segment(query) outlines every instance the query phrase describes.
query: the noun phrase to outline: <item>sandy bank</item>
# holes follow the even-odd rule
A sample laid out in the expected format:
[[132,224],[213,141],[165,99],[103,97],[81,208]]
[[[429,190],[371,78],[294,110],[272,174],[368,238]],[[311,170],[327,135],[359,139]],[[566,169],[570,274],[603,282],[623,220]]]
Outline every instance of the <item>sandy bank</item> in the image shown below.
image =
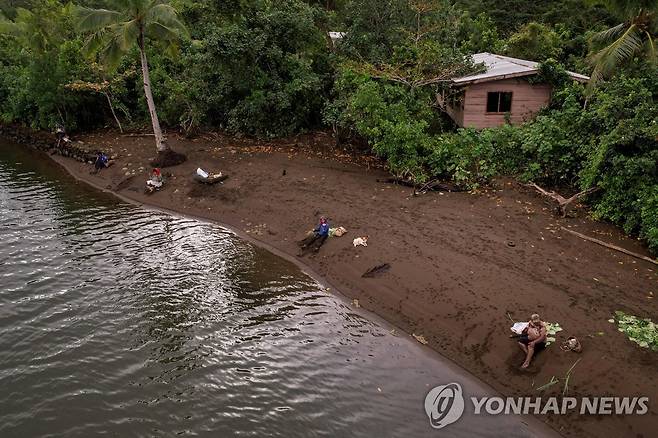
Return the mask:
[[[342,225],[350,231],[345,237],[330,239],[318,254],[305,258],[303,262],[350,298],[411,334],[422,335],[433,348],[506,395],[538,396],[537,387],[565,373],[578,357],[582,358],[570,380],[571,396],[615,395],[644,395],[658,401],[657,354],[637,348],[607,321],[616,309],[658,320],[658,306],[652,296],[658,294],[658,276],[653,265],[588,243],[560,230],[561,225],[642,252],[641,246],[607,225],[590,221],[582,210],[576,218],[556,219],[543,199],[517,188],[512,182],[499,182],[497,187],[481,193],[432,193],[413,198],[411,189],[377,182],[388,174],[367,157],[356,160],[332,149],[331,140],[325,133],[267,144],[217,135],[191,140],[170,138],[171,146],[189,156],[186,163],[171,169],[166,189],[149,196],[142,193],[154,147],[150,137],[125,137],[110,133],[85,135],[81,140],[117,154],[117,164],[97,175],[90,175],[91,166],[61,157],[53,157],[78,178],[138,202],[217,221],[292,257],[298,252],[295,243],[315,223],[318,214],[329,215],[332,225]],[[549,321],[559,322],[564,329],[557,341],[571,335],[581,338],[585,351],[579,356],[552,347],[538,357],[528,372],[520,372],[521,352],[508,338],[509,315],[520,321],[536,311]],[[657,407],[652,403],[649,415],[620,417],[567,416],[539,417],[566,436],[651,436],[657,426]],[[204,186],[191,181],[196,166],[231,175],[224,185]],[[361,278],[364,272],[380,263],[389,263],[392,269],[377,278]],[[351,241],[357,235],[369,235],[368,247],[353,248]],[[556,385],[548,393],[561,393],[562,385]]]

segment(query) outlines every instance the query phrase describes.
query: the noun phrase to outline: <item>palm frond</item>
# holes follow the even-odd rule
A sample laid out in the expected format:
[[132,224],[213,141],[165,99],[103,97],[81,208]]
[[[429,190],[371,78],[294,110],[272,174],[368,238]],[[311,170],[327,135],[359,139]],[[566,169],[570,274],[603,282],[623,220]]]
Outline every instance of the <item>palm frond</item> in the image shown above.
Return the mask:
[[146,34],[151,38],[158,41],[169,42],[175,41],[180,39],[180,35],[177,29],[171,28],[161,23],[157,22],[153,22],[146,26]]
[[622,23],[603,31],[598,32],[592,36],[592,42],[599,42],[603,43],[608,42],[617,38],[624,33],[628,26],[628,23]]
[[112,27],[112,30],[122,51],[128,51],[130,47],[137,43],[138,41],[140,29],[140,23],[136,20],[132,20],[120,23]]
[[109,34],[104,28],[92,34],[86,39],[84,44],[82,48],[82,55],[88,58],[92,58],[100,49],[108,44]]
[[170,5],[163,3],[159,3],[149,9],[145,17],[145,22],[147,26],[154,23],[158,23],[163,26],[175,32],[180,37],[182,36],[189,37],[189,33],[185,25],[179,20],[177,10]]
[[155,2],[156,4],[148,9],[147,13],[145,17],[146,21],[165,21],[172,17],[175,18],[177,17],[177,12],[175,8],[169,4],[165,3],[159,3]]
[[93,32],[125,20],[125,16],[122,13],[105,9],[94,9],[83,7],[77,7],[75,13],[77,20],[76,24],[79,31],[84,32]]
[[631,25],[619,38],[595,54],[590,61],[594,66],[593,81],[596,82],[596,78],[603,77],[609,77],[614,71],[619,66],[624,62],[629,60],[642,49],[643,43],[639,28],[635,25]]
[[121,48],[119,43],[116,38],[109,38],[107,41],[105,46],[100,50],[99,55],[99,59],[102,64],[110,71],[115,70],[118,66],[125,51]]

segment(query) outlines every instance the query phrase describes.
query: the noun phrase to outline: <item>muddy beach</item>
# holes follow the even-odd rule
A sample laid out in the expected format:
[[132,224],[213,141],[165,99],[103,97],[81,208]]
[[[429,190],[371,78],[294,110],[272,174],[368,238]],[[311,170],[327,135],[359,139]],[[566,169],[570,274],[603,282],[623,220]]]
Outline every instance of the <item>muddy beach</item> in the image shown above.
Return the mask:
[[[655,265],[600,247],[561,230],[562,226],[646,255],[643,245],[623,235],[617,228],[590,220],[584,208],[575,209],[575,217],[561,218],[554,215],[551,202],[509,180],[501,179],[477,192],[433,192],[414,197],[412,188],[381,182],[390,175],[371,157],[355,157],[334,149],[331,137],[324,132],[269,143],[235,138],[211,133],[192,140],[170,136],[170,146],[189,157],[183,165],[165,169],[165,189],[148,196],[143,192],[154,150],[152,136],[122,136],[108,131],[75,138],[115,155],[115,165],[92,176],[92,166],[59,156],[52,157],[78,178],[141,203],[217,221],[294,257],[297,253],[296,241],[315,225],[318,215],[327,215],[332,226],[343,226],[349,231],[344,237],[330,238],[317,254],[306,257],[301,261],[360,306],[376,313],[408,334],[424,338],[429,346],[506,395],[538,396],[538,389],[554,376],[561,378],[579,357],[569,385],[570,396],[649,396],[650,412],[643,416],[559,416],[537,417],[565,436],[651,436],[655,430],[658,394],[655,353],[638,348],[607,321],[617,309],[658,320],[658,278]],[[558,333],[558,344],[569,336],[579,337],[584,353],[562,352],[556,344],[540,354],[526,372],[519,369],[524,356],[509,336],[510,318],[521,322],[536,312],[546,321],[558,322],[565,331]],[[223,184],[203,185],[192,180],[197,167],[230,175]],[[363,273],[383,263],[391,266],[384,272],[364,279]],[[353,247],[352,238],[368,235],[368,247]],[[561,395],[563,385],[555,385],[543,394]]]

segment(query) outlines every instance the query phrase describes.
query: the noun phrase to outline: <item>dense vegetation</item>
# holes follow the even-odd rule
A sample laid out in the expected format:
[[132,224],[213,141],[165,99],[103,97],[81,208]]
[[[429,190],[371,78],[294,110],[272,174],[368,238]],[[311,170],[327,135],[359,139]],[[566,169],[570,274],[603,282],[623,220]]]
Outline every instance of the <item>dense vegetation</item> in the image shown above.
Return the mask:
[[[557,0],[552,2],[444,0],[174,0],[170,2],[141,0],[80,0],[72,4],[58,0],[17,0],[0,4],[0,119],[49,130],[59,123],[79,130],[111,125],[145,125],[150,123],[147,101],[141,85],[140,46],[129,28],[119,40],[123,55],[110,64],[89,47],[89,27],[81,26],[81,7],[115,9],[138,1],[149,7],[162,3],[170,4],[187,29],[173,45],[154,27],[143,45],[149,64],[154,102],[163,125],[192,135],[198,128],[213,128],[262,137],[280,136],[325,127],[332,129],[339,141],[358,139],[387,161],[392,174],[420,181],[441,176],[473,188],[498,174],[508,174],[566,191],[600,187],[588,200],[596,217],[616,223],[647,240],[652,249],[658,251],[658,74],[655,49],[658,32],[658,0]],[[446,79],[481,69],[470,62],[469,54],[488,51],[542,62],[542,78],[556,86],[552,104],[530,123],[478,131],[456,128],[437,106],[435,96],[446,87]],[[564,69],[595,76],[587,88],[569,81]],[[327,30],[347,32],[334,46],[327,36]]]

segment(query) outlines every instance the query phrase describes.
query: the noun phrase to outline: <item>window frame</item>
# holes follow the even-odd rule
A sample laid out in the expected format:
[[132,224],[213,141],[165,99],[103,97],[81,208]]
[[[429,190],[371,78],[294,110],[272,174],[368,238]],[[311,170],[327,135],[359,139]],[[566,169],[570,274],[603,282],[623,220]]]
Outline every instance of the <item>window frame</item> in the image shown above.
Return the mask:
[[[487,100],[485,106],[485,114],[498,115],[509,113],[511,113],[513,102],[513,91],[487,91]],[[489,100],[492,94],[497,94],[497,103],[496,107],[498,111],[489,111]],[[501,111],[502,96],[509,93],[509,110]]]

